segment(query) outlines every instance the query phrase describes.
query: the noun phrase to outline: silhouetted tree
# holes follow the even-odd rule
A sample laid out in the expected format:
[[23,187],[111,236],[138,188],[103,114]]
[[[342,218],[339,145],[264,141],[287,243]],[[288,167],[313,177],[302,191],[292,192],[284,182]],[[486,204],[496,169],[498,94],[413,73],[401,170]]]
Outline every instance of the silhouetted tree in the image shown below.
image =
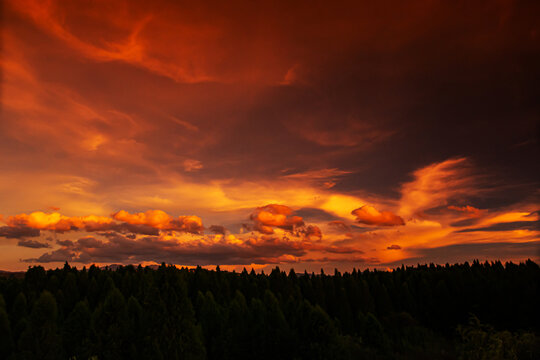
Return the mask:
[[45,290],[41,294],[33,306],[32,311],[30,315],[29,324],[19,338],[19,349],[23,358],[57,359],[62,357],[62,349],[61,338],[58,333],[57,324],[58,310],[56,301],[54,297],[50,292]]
[[68,264],[60,269],[46,271],[41,267],[30,267],[23,277],[0,276],[0,359],[96,359],[128,358],[133,359],[266,359],[440,359],[540,359],[540,268],[532,260],[519,264],[475,261],[471,264],[403,266],[391,272],[354,269],[352,273],[334,271],[333,275],[285,272],[276,267],[268,275],[245,270],[239,273],[216,270],[178,268],[163,264],[157,269],[128,266],[113,270],[94,266],[80,271]]

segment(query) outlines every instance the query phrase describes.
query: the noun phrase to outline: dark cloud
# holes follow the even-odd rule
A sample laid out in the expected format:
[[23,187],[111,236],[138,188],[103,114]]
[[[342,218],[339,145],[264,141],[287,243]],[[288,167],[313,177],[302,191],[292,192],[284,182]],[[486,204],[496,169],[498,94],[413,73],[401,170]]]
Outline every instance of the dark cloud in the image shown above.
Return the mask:
[[400,250],[401,248],[401,246],[393,244],[393,245],[388,246],[387,249],[388,250]]
[[351,229],[351,228],[348,224],[343,221],[337,220],[336,220],[329,222],[328,225],[340,230],[341,231],[345,232],[349,232]]
[[32,240],[22,239],[18,241],[17,245],[22,247],[35,248],[35,249],[42,248],[50,248],[51,246],[49,243],[37,241],[38,240]]
[[[93,2],[88,10],[55,0],[49,2],[8,0],[3,26],[6,38],[3,58],[15,67],[6,67],[0,146],[3,170],[20,186],[3,197],[12,197],[10,205],[20,202],[24,187],[41,184],[41,174],[55,177],[62,173],[93,185],[82,188],[90,209],[104,202],[103,193],[109,206],[153,195],[147,184],[201,185],[231,183],[273,184],[273,180],[295,183],[345,195],[374,194],[393,201],[401,197],[400,185],[410,181],[411,171],[452,158],[465,156],[487,175],[498,191],[488,195],[463,193],[463,202],[443,202],[447,204],[472,204],[480,209],[502,208],[508,204],[527,203],[540,187],[537,168],[539,127],[540,59],[538,25],[539,1],[490,1],[458,2],[416,0],[404,3],[370,2],[323,2],[315,3],[280,1],[255,5],[244,1],[220,4],[200,2],[194,5],[167,1],[117,3],[110,6],[118,11],[104,11],[102,2]],[[64,243],[58,253],[44,255],[44,262],[63,256],[105,257],[103,248],[127,258],[130,250],[143,259],[147,245],[150,258],[175,257],[155,244],[157,236],[175,231],[202,235],[204,227],[195,217],[164,217],[155,223],[157,212],[122,214],[128,221],[121,224],[70,219],[39,227],[43,230],[107,232],[103,240]],[[291,234],[309,231],[309,221],[333,222],[343,220],[309,207],[289,215],[268,207],[254,216],[246,228],[268,235],[280,228]],[[393,213],[358,211],[358,221],[366,227],[349,224],[356,231],[372,231],[375,226],[403,225],[403,220]],[[231,244],[209,246],[227,260],[248,252]],[[462,231],[533,230],[538,225],[515,223]],[[1,229],[0,236],[16,238],[38,236],[39,230]],[[61,185],[62,191],[76,188],[56,181],[51,185],[40,185],[44,195]],[[213,259],[202,245],[190,258]],[[132,40],[137,57],[122,51],[127,40]],[[185,206],[173,190],[171,209]],[[112,197],[120,187],[135,198]],[[61,208],[76,209],[70,193]],[[474,227],[475,221],[461,220],[450,225]],[[153,19],[141,27],[140,20],[150,13]],[[33,101],[21,103],[19,94],[27,94]],[[331,169],[334,173],[318,173],[312,169]],[[186,174],[186,164],[199,169]],[[194,209],[213,205],[195,203]],[[130,211],[141,211],[134,202]],[[80,248],[75,254],[65,249]]]
[[56,243],[64,247],[72,247],[74,244],[72,240],[56,240]]
[[312,225],[307,225],[309,226],[305,226],[301,227],[298,231],[298,234],[307,239],[310,239],[315,238],[319,240],[321,240],[323,236],[322,232],[318,226]]
[[248,239],[242,242],[212,242],[208,243],[201,239],[186,243],[180,243],[175,240],[165,240],[155,237],[145,237],[135,240],[129,239],[122,235],[108,237],[108,241],[104,241],[91,237],[84,237],[72,243],[64,243],[63,247],[34,259],[25,259],[29,262],[46,262],[69,261],[86,263],[95,262],[134,263],[147,261],[164,262],[191,265],[228,264],[273,263],[280,262],[282,256],[300,257],[306,255],[311,245],[302,241],[266,236]]
[[77,258],[76,254],[69,249],[65,248],[60,248],[62,249],[55,250],[49,253],[46,253],[37,258],[22,259],[21,262],[33,263],[37,262],[39,263],[62,262],[66,261],[71,262]]
[[529,258],[536,261],[540,260],[540,241],[536,240],[535,241],[523,242],[519,243],[509,242],[478,243],[466,244],[460,244],[431,248],[414,248],[408,247],[407,250],[414,252],[418,255],[416,256],[388,263],[380,264],[386,266],[398,266],[402,264],[411,265],[430,263],[444,264],[447,263],[455,263],[467,261],[471,262],[476,259],[483,261],[488,260],[492,261],[496,260],[515,259],[525,259]]
[[[101,240],[97,239],[96,238],[91,236],[89,236],[78,239],[74,247],[75,249],[79,249],[100,248],[104,247],[106,243]],[[111,240],[123,239],[122,235],[117,235],[113,237],[108,238]]]
[[301,238],[278,237],[266,235],[248,237],[242,240],[223,238],[216,241],[215,237],[194,238],[189,241],[181,241],[175,238],[164,238],[150,236],[133,239],[117,233],[106,233],[106,240],[98,239],[92,236],[87,236],[74,241],[57,241],[61,248],[32,259],[26,259],[27,262],[46,262],[69,261],[85,263],[96,262],[125,263],[137,263],[149,261],[191,265],[206,265],[217,264],[230,265],[258,263],[263,264],[286,262],[292,259],[301,259],[311,252],[339,254],[363,254],[362,250],[349,246],[342,246],[335,244],[327,245],[318,241],[314,242],[310,241],[311,236],[303,234]]
[[210,231],[216,234],[218,234],[225,235],[227,230],[224,226],[218,225],[211,225],[209,228]]
[[462,227],[471,226],[479,222],[481,220],[473,218],[470,218],[466,219],[460,220],[450,223],[450,226],[455,227]]
[[19,239],[25,237],[36,237],[40,236],[40,230],[24,226],[0,226],[0,237],[4,237],[8,238]]
[[115,224],[110,227],[110,230],[116,231],[122,233],[128,233],[144,235],[155,236],[159,235],[159,229],[147,225],[141,224],[136,224],[123,223],[119,224]]
[[[353,247],[344,246],[340,245],[329,245],[331,246],[326,246],[323,248],[325,252],[337,254],[362,254],[365,252],[361,250]],[[336,242],[333,243],[336,244]]]
[[362,256],[353,256],[343,259],[336,257],[323,256],[321,257],[315,257],[301,260],[302,262],[311,263],[332,263],[336,264],[351,263],[356,263],[360,264],[369,263],[373,263],[375,264],[379,262],[379,259],[375,258],[370,258]]
[[486,231],[490,232],[499,231],[527,230],[532,231],[540,231],[540,221],[517,221],[515,222],[511,222],[499,223],[491,225],[486,227],[472,228],[464,229],[455,231],[459,233],[469,232]]
[[[337,182],[335,188],[345,191],[363,190],[395,194],[396,185],[407,179],[410,170],[458,154],[470,156],[503,170],[522,170],[535,184],[519,187],[520,196],[538,185],[534,172],[535,143],[512,148],[530,139],[539,107],[533,95],[538,92],[538,54],[536,22],[537,4],[528,1],[497,3],[486,1],[451,6],[443,1],[414,1],[412,6],[399,5],[390,12],[384,4],[349,3],[308,5],[282,2],[260,8],[239,2],[228,7],[197,5],[196,14],[206,13],[203,25],[198,15],[190,21],[191,34],[200,35],[200,26],[215,26],[223,36],[194,42],[191,47],[170,37],[170,31],[158,31],[162,25],[168,29],[184,23],[176,20],[195,11],[192,7],[157,0],[154,5],[131,2],[128,8],[138,13],[167,7],[138,34],[153,61],[133,64],[127,59],[93,59],[96,52],[82,51],[89,61],[80,62],[59,54],[80,49],[69,47],[70,36],[63,37],[64,51],[44,45],[49,61],[43,63],[41,55],[28,51],[27,60],[45,80],[55,80],[94,102],[136,114],[138,121],[157,125],[135,139],[148,150],[140,155],[153,162],[158,160],[181,173],[185,159],[178,156],[185,149],[206,165],[193,177],[204,182],[218,177],[259,179],[273,177],[285,168],[299,168],[311,163],[316,168],[338,168],[353,172]],[[51,46],[55,18],[60,28],[83,35],[85,24],[95,24],[93,16],[104,13],[97,4],[95,12],[74,11],[60,2],[56,7],[18,6],[12,7],[37,21],[57,7],[48,24],[41,23],[41,34],[35,30],[21,33],[22,42],[29,44],[45,42]],[[119,19],[103,16],[99,20],[108,31],[99,34],[105,43],[117,44],[126,29],[134,28],[138,19]],[[166,79],[173,74],[184,74],[186,62],[213,79],[196,84],[182,83],[182,78]],[[116,171],[126,171],[125,181],[144,181],[134,166],[125,164]],[[111,167],[117,159],[86,159],[96,165]],[[280,145],[276,147],[268,129],[280,129]],[[114,126],[93,121],[100,132],[113,132]],[[514,184],[516,171],[498,171]],[[209,126],[218,115],[228,120]],[[141,103],[143,83],[149,100]],[[398,16],[403,10],[408,13],[407,21]],[[144,178],[156,172],[146,167]],[[148,64],[162,64],[157,68],[147,68]],[[298,23],[299,15],[309,20]],[[102,174],[102,180],[115,181]],[[85,40],[94,45],[102,41]],[[254,86],[247,78],[258,80]],[[135,86],[125,87],[127,80]]]
[[322,222],[339,221],[343,220],[341,218],[321,209],[315,208],[302,208],[294,212],[299,216],[307,221],[314,222]]

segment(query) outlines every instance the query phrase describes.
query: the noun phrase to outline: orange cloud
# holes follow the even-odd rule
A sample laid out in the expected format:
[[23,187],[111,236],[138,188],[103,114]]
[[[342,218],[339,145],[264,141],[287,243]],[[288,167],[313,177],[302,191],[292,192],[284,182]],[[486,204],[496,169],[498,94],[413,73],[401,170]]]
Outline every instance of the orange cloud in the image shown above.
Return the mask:
[[202,232],[204,229],[201,218],[197,216],[180,216],[176,219],[161,210],[149,210],[143,213],[139,213],[131,214],[126,211],[122,210],[111,215],[114,219],[134,225],[144,225],[167,231],[176,231],[193,233],[197,234]]
[[262,207],[259,207],[251,214],[250,219],[254,221],[254,229],[264,234],[273,234],[274,230],[273,227],[278,227],[286,230],[291,231],[296,227],[303,226],[304,224],[302,217],[296,216],[291,216],[293,212],[292,209],[284,205],[274,204],[269,204]]
[[203,168],[203,164],[198,160],[192,159],[186,159],[183,163],[184,169],[186,172],[190,172],[197,171]]
[[417,213],[437,206],[446,205],[449,200],[458,197],[475,195],[482,191],[477,187],[477,178],[471,174],[471,168],[467,158],[458,158],[456,159],[449,159],[442,162],[432,164],[414,171],[414,180],[403,185],[401,190],[402,194],[401,201],[400,214],[407,216],[412,216]]
[[173,218],[163,211],[159,210],[149,210],[144,213],[131,214],[123,210],[117,212],[110,215],[117,220],[123,221],[131,224],[140,225],[146,225],[158,228],[163,228],[167,226]]
[[460,207],[451,205],[453,206],[448,206],[448,209],[457,211],[463,213],[467,216],[473,218],[482,216],[486,211],[487,210],[482,210],[468,205]]
[[12,238],[19,238],[25,236],[40,236],[32,230],[47,230],[61,233],[82,230],[90,232],[99,231],[116,231],[124,233],[130,233],[148,235],[158,235],[160,231],[176,231],[197,234],[202,233],[204,229],[201,218],[197,216],[181,216],[175,218],[160,210],[150,210],[144,213],[131,214],[122,210],[113,214],[113,218],[94,215],[69,217],[56,212],[48,213],[38,211],[27,214],[21,214],[10,216],[6,219],[7,226],[1,228],[0,236]]
[[328,181],[323,183],[323,187],[327,189],[330,189],[336,185],[336,183],[334,182]]
[[386,226],[396,226],[405,224],[402,218],[388,211],[384,211],[380,212],[373,207],[368,205],[365,205],[361,207],[352,211],[351,213],[356,216],[356,220],[360,223],[369,225]]
[[[270,46],[269,41],[260,42],[246,50],[242,41],[224,41],[224,39],[235,39],[247,35],[238,33],[240,28],[234,25],[238,19],[231,19],[234,15],[211,10],[202,18],[199,12],[206,6],[184,7],[179,4],[162,2],[143,4],[121,1],[111,3],[98,1],[92,3],[78,9],[62,1],[52,0],[44,2],[33,0],[9,1],[13,8],[33,21],[39,28],[58,39],[82,56],[97,62],[119,62],[137,67],[182,83],[221,82],[243,81],[248,82],[262,81],[267,83],[278,84],[291,65],[291,59],[280,59]],[[84,25],[92,23],[97,25],[90,28]],[[229,61],[234,57],[235,61]]]
[[13,227],[25,227],[42,230],[48,230],[60,232],[64,232],[72,230],[85,229],[90,231],[104,228],[104,225],[109,225],[114,221],[107,217],[93,215],[78,217],[68,217],[56,212],[48,213],[38,211],[27,214],[21,214],[8,217],[6,221],[7,225]]
[[320,240],[322,239],[322,232],[318,226],[312,225],[308,225],[299,231],[299,233],[303,235],[306,238],[310,240],[313,238],[316,238]]

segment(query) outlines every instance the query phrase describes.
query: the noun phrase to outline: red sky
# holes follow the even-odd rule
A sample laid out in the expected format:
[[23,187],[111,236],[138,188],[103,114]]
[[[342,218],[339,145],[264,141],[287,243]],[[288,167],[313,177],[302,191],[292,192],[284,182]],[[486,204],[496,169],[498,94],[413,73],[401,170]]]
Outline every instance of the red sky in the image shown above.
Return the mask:
[[404,264],[497,260],[540,259],[538,155],[540,72],[540,3],[533,1],[383,1],[379,2],[247,1],[58,1],[9,0],[2,2],[0,164],[0,269],[21,270],[34,263],[54,268],[67,260],[78,265],[96,263],[206,265],[230,269],[282,267],[304,271],[375,267],[389,268]]

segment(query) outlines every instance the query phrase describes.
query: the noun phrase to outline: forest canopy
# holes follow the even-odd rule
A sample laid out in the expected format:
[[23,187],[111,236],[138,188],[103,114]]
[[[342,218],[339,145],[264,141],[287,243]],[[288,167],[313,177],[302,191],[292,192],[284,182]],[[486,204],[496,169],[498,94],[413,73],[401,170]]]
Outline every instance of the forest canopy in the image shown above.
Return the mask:
[[62,269],[46,270],[41,266],[31,267],[20,277],[7,275],[0,278],[0,359],[119,359],[246,359],[255,357],[266,359],[485,359],[540,359],[540,267],[530,260],[524,263],[478,262],[442,266],[433,264],[399,268],[389,271],[366,270],[332,274],[284,272],[277,267],[269,274],[244,271],[240,273],[217,270],[179,268],[163,264],[157,268],[124,266],[112,269],[93,266],[79,270],[66,263]]

